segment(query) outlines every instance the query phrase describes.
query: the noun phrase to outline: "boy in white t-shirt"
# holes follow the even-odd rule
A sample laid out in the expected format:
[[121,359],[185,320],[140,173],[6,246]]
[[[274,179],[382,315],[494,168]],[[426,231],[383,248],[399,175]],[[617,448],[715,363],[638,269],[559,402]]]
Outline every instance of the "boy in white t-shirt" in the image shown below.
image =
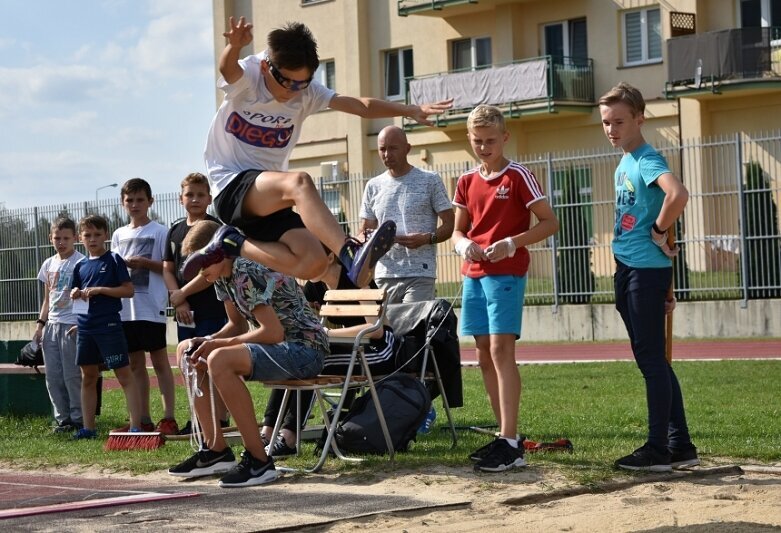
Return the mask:
[[[146,431],[159,431],[165,434],[176,434],[179,430],[175,420],[175,390],[174,379],[167,353],[166,330],[167,319],[168,291],[162,274],[167,228],[150,218],[148,213],[153,201],[150,185],[144,179],[134,178],[127,181],[121,188],[122,205],[130,218],[130,223],[117,229],[112,236],[111,249],[123,258],[129,270],[134,289],[133,298],[122,298],[121,318],[128,347],[131,368],[141,401],[141,428]],[[162,397],[164,415],[155,428],[151,417],[149,401],[150,384],[146,366],[145,352],[149,352]]]
[[396,223],[388,221],[378,227],[364,244],[345,236],[338,222],[322,200],[310,176],[302,172],[286,172],[291,152],[299,136],[306,116],[328,108],[368,118],[406,116],[425,124],[429,115],[440,113],[451,107],[451,100],[421,106],[340,95],[312,79],[319,65],[317,45],[309,29],[301,23],[292,23],[268,33],[268,50],[239,60],[240,50],[252,41],[251,25],[242,18],[237,22],[231,17],[229,31],[223,34],[229,40],[219,60],[220,86],[226,96],[212,123],[205,152],[205,159],[217,214],[225,224],[206,247],[189,257],[183,268],[183,277],[190,280],[202,269],[227,257],[243,256],[275,270],[302,279],[311,279],[322,274],[327,266],[327,257],[318,240],[335,253],[346,268],[351,282],[360,288],[368,285],[377,261],[393,245]]
[[36,323],[37,327],[33,339],[42,345],[46,370],[46,385],[52,405],[56,425],[53,430],[56,433],[71,433],[82,428],[83,422],[81,403],[81,371],[76,362],[76,330],[77,320],[72,311],[72,302],[70,296],[75,265],[86,256],[74,249],[77,233],[74,221],[66,217],[60,217],[51,224],[50,240],[57,253],[43,262],[37,277],[44,285],[44,300]]

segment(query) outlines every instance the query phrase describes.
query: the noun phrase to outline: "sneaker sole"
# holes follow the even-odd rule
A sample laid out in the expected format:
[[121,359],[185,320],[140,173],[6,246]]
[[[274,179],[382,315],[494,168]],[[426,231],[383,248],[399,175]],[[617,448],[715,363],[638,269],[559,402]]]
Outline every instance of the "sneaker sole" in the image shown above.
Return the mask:
[[225,474],[231,471],[236,466],[235,462],[228,463],[226,462],[222,462],[211,466],[194,469],[189,472],[174,472],[168,471],[169,475],[176,477],[187,478],[200,477],[221,474]]
[[642,466],[638,467],[636,466],[620,465],[616,465],[621,469],[633,471],[640,471],[660,473],[666,473],[672,471],[672,465],[660,465]]
[[671,467],[675,469],[681,469],[700,465],[700,460],[697,458],[693,458],[695,459],[684,460],[671,463]]
[[372,233],[369,239],[365,244],[366,248],[365,257],[361,257],[360,265],[357,273],[353,271],[351,278],[357,287],[361,288],[367,286],[373,277],[375,267],[380,258],[386,254],[393,245],[393,241],[396,233],[396,224],[392,221],[386,221]]
[[226,483],[221,480],[218,485],[222,488],[236,488],[254,486],[269,483],[276,480],[279,476],[278,470],[270,470],[259,476],[251,478],[244,482],[240,483]]
[[475,465],[475,469],[479,471],[486,472],[494,473],[506,471],[515,468],[520,468],[528,466],[523,458],[517,458],[513,463],[507,464],[499,465],[495,467],[487,467],[483,466]]

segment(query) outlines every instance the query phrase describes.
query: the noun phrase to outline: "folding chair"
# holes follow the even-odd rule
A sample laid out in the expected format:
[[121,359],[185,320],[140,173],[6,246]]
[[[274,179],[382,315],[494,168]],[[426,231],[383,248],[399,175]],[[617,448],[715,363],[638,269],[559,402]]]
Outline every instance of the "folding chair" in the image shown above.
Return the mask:
[[[432,300],[423,302],[390,304],[387,311],[388,320],[398,338],[406,338],[413,337],[416,341],[414,345],[416,349],[413,358],[420,358],[420,367],[418,371],[416,362],[410,362],[411,368],[400,370],[419,373],[420,381],[433,380],[437,386],[448,421],[453,449],[457,444],[457,436],[451,412],[447,389],[454,393],[461,392],[460,358],[455,317],[452,311],[452,306],[446,300]],[[454,370],[449,375],[451,382],[447,388],[444,384],[434,347],[435,341],[444,337],[455,343],[455,361],[453,361]],[[456,406],[462,405],[462,394],[457,394]],[[428,372],[429,361],[433,372],[433,378]]]
[[[331,344],[343,345],[351,350],[346,375],[322,375],[306,380],[296,380],[264,381],[266,387],[285,390],[272,435],[278,436],[291,395],[294,391],[298,397],[296,419],[297,427],[301,428],[301,407],[300,394],[304,389],[313,391],[323,418],[326,433],[326,437],[320,457],[314,467],[301,469],[307,472],[316,472],[321,469],[331,449],[340,460],[358,461],[362,459],[345,456],[339,448],[334,438],[347,394],[351,388],[364,387],[368,388],[375,406],[391,461],[394,456],[394,449],[368,364],[365,357],[365,347],[369,342],[369,334],[383,327],[383,322],[386,311],[385,291],[381,289],[352,289],[348,290],[327,290],[319,315],[325,320],[331,317],[356,317],[373,320],[353,338],[331,336],[329,340]],[[333,416],[329,416],[328,411],[331,406],[325,398],[325,391],[329,389],[341,389],[339,400],[333,412]],[[297,449],[300,449],[300,430],[297,435]],[[356,363],[360,364],[360,373],[355,372]]]

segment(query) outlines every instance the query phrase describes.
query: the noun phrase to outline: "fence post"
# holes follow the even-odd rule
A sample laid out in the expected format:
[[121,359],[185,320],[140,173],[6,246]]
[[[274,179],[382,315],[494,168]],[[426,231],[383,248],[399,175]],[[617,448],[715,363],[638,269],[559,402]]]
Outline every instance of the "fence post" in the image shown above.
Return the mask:
[[[40,256],[40,244],[38,228],[38,207],[34,206],[34,215],[33,228],[35,251],[34,253],[36,265],[40,266],[42,263]],[[38,310],[42,307],[43,299],[41,283],[38,283],[36,278],[35,288],[36,286],[36,294]]]
[[[554,315],[558,312],[559,302],[558,269],[557,246],[557,237],[555,233],[551,238],[552,242],[551,248],[552,252],[551,262],[552,266],[553,292],[553,302],[552,311]],[[546,183],[552,210],[555,206],[553,175],[552,156],[550,152],[546,153],[546,174]]]
[[745,309],[748,304],[748,262],[747,239],[746,235],[747,231],[745,207],[745,192],[742,179],[743,159],[743,153],[741,141],[741,135],[739,132],[735,134],[736,166],[736,177],[738,193],[739,224],[740,232],[739,238],[740,242],[741,285],[743,296],[740,306]]

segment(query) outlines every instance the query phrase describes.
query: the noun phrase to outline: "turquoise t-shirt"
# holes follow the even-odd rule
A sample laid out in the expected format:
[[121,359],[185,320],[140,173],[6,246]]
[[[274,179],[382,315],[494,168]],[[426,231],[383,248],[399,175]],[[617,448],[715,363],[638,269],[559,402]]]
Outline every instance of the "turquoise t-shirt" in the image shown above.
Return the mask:
[[656,183],[657,178],[663,174],[671,172],[664,157],[647,143],[632,152],[625,154],[616,169],[615,175],[616,203],[614,236],[612,244],[613,253],[618,260],[629,266],[637,268],[662,268],[671,266],[671,260],[652,242],[650,234],[651,228],[661,209],[666,194]]

